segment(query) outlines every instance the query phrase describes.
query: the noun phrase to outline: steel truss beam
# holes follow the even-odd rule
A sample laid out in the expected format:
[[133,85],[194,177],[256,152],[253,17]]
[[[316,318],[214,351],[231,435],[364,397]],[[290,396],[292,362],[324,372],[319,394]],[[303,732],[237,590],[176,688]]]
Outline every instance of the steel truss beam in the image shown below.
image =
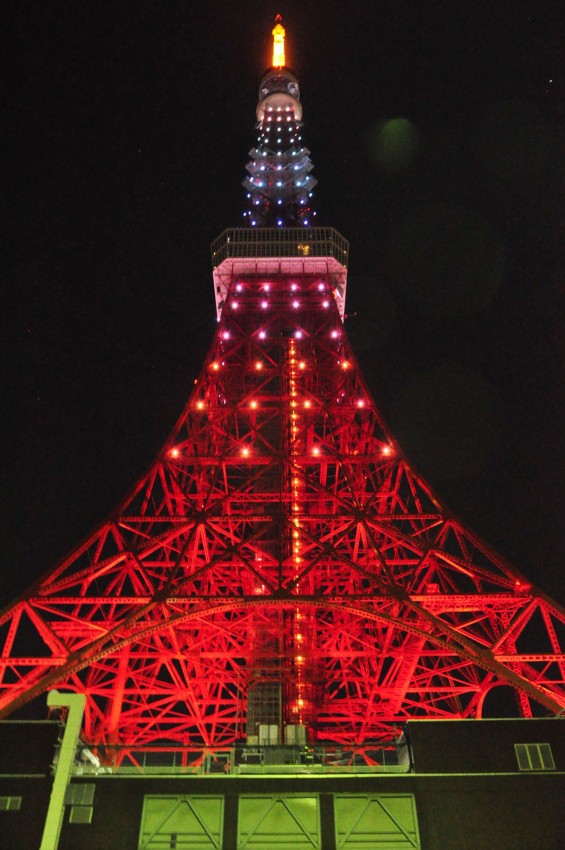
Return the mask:
[[492,688],[507,684],[517,693],[517,710],[526,716],[540,709],[556,713],[565,708],[564,611],[454,519],[413,469],[383,421],[358,368],[343,327],[334,275],[328,262],[315,272],[284,271],[271,257],[268,273],[218,272],[227,295],[211,348],[187,405],[159,457],[107,523],[0,615],[0,709],[3,717],[49,688],[56,687],[86,694],[85,735],[92,742],[133,745],[167,741],[182,744],[228,745],[244,733],[248,690],[261,682],[280,683],[284,697],[284,723],[307,723],[318,737],[346,744],[363,743],[409,717],[480,717]]

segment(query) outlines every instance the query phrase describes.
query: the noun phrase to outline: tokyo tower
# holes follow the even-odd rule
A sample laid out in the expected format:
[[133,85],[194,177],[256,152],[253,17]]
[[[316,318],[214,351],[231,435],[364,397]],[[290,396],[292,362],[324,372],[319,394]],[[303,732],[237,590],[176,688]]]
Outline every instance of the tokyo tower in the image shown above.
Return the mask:
[[225,230],[212,245],[213,277],[218,323],[206,360],[183,411],[160,454],[111,517],[63,562],[46,574],[0,614],[0,718],[53,688],[86,694],[84,741],[130,746],[156,744],[226,746],[268,730],[269,743],[325,741],[351,745],[390,738],[407,718],[473,718],[483,716],[486,701],[495,688],[512,689],[518,715],[559,714],[565,706],[564,610],[456,520],[412,467],[384,422],[359,369],[344,328],[348,242],[332,228],[314,226],[312,162],[303,140],[299,81],[285,63],[285,33],[279,18],[273,31],[273,60],[260,83],[257,111],[258,138],[247,167],[244,227]]

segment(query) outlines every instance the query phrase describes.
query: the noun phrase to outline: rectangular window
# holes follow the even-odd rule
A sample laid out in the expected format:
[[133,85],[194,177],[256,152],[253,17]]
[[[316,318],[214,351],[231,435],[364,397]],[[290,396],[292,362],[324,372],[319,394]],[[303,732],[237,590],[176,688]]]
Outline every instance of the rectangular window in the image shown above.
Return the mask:
[[238,850],[316,850],[322,850],[319,795],[315,794],[287,793],[274,792],[270,794],[243,794],[239,797],[238,820]]
[[385,850],[421,850],[419,835],[415,799],[414,794],[404,793],[374,793],[358,794],[340,793],[334,795],[335,827],[335,845],[338,850],[375,850],[379,848]]
[[69,823],[74,824],[91,824],[93,813],[93,806],[77,805],[79,806],[72,806],[70,810],[69,819]]
[[19,811],[21,807],[22,797],[20,796],[0,796],[0,811]]
[[203,795],[145,795],[138,850],[168,850],[172,848],[179,850],[188,850],[192,848],[200,850],[221,850],[223,832],[224,810],[224,797],[219,795],[201,794]]
[[550,744],[546,743],[533,743],[529,744],[514,744],[519,770],[526,771],[556,770]]
[[92,805],[94,796],[95,788],[96,787],[94,783],[76,783],[68,786],[66,790],[65,800],[65,804],[72,805]]

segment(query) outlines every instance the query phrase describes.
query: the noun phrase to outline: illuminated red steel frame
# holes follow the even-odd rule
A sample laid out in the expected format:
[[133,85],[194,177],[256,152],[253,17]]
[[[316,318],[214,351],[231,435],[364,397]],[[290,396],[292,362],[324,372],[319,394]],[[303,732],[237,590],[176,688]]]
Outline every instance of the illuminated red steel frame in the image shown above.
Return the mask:
[[0,614],[0,710],[3,717],[53,686],[86,694],[85,740],[142,747],[159,741],[182,745],[226,746],[245,736],[249,694],[267,685],[281,689],[281,724],[304,724],[313,740],[358,744],[385,737],[407,718],[479,718],[491,689],[510,685],[517,698],[517,714],[558,713],[565,707],[565,666],[561,643],[565,612],[452,517],[411,466],[383,421],[362,376],[343,327],[348,243],[330,228],[227,230],[214,245],[214,282],[219,322],[203,370],[162,453],[113,516],[66,560]]

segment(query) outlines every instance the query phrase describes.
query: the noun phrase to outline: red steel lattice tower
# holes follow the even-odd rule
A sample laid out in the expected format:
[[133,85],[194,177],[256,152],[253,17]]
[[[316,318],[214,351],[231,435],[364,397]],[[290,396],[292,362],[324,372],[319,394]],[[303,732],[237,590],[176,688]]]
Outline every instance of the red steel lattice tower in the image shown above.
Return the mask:
[[[260,85],[257,142],[248,165],[246,227],[225,231],[212,246],[218,326],[206,361],[185,408],[160,455],[109,520],[63,562],[35,584],[0,616],[0,708],[2,717],[52,687],[86,693],[85,740],[139,746],[154,742],[223,746],[263,728],[308,727],[310,738],[352,744],[383,737],[406,718],[480,718],[486,696],[500,684],[512,687],[520,714],[557,713],[565,706],[565,668],[561,635],[565,612],[452,517],[411,466],[382,419],[358,367],[343,327],[348,244],[333,228],[313,228],[311,161],[302,141],[298,82],[285,63],[278,53]],[[274,30],[275,43],[285,48],[280,20]]]

